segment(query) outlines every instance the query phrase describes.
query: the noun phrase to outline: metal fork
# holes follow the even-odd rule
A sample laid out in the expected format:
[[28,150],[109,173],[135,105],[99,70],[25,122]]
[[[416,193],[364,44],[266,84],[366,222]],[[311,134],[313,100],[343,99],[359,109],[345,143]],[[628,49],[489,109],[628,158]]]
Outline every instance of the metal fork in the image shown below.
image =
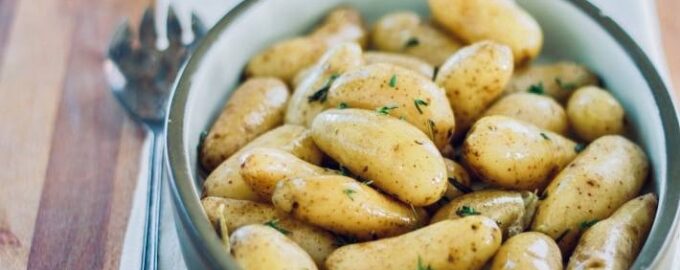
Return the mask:
[[165,50],[157,50],[156,45],[157,35],[155,30],[153,9],[147,8],[143,16],[139,29],[138,42],[134,41],[128,20],[120,24],[116,30],[109,45],[107,56],[104,65],[104,71],[112,92],[122,106],[132,118],[145,127],[151,135],[152,141],[150,155],[150,165],[147,194],[146,209],[141,260],[141,269],[158,269],[158,253],[161,192],[162,188],[162,158],[164,146],[164,121],[166,114],[166,109],[172,85],[180,68],[197,42],[205,33],[205,28],[196,17],[192,14],[192,27],[195,37],[193,42],[186,45],[182,43],[182,29],[175,13],[170,9],[168,13],[167,24],[167,35],[170,44]]

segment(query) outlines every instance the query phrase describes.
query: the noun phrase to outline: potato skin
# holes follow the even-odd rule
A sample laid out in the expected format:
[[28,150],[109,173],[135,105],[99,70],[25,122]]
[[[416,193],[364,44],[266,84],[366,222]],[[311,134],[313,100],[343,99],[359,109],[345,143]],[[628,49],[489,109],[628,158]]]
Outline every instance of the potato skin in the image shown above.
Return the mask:
[[326,98],[312,99],[311,97],[316,93],[320,91],[327,91],[333,81],[339,76],[347,71],[360,66],[364,64],[361,47],[355,43],[343,43],[329,50],[323,56],[317,63],[308,73],[307,77],[303,80],[295,90],[290,100],[285,118],[286,123],[306,126],[310,125],[315,116],[326,108]]
[[266,270],[305,269],[314,270],[318,269],[309,255],[301,248],[297,244],[275,229],[270,227],[257,224],[259,225],[248,225],[240,228],[231,235],[230,240],[233,258],[241,268],[251,270]]
[[563,170],[553,179],[545,191],[532,225],[532,230],[545,233],[555,239],[559,239],[558,243],[563,253],[568,254],[575,245],[581,232],[580,223],[606,218],[620,206],[638,194],[647,176],[649,165],[645,153],[635,144],[623,137],[616,135],[608,135],[595,140],[584,150]]
[[487,41],[483,41],[463,48],[450,57],[440,68],[435,80],[436,84],[445,89],[451,107],[456,119],[456,137],[460,137],[482,114],[491,103],[501,94],[513,71],[512,53],[507,46]]
[[250,77],[277,77],[286,82],[291,82],[294,77],[299,71],[311,66],[321,57],[328,47],[325,41],[317,38],[303,37],[294,38],[278,42],[260,52],[251,59],[246,67],[246,75]]
[[531,86],[541,86],[544,91],[544,94],[554,98],[559,102],[565,102],[572,92],[578,88],[589,85],[599,85],[599,80],[596,74],[595,74],[586,67],[572,62],[562,61],[551,64],[537,64],[516,70],[505,89],[505,94],[510,94],[520,92],[527,92]]
[[329,48],[345,42],[356,42],[365,48],[368,40],[367,36],[368,34],[363,24],[364,24],[362,17],[359,11],[350,7],[343,6],[330,11],[320,26],[315,29],[309,36],[313,38],[317,38],[325,41]]
[[463,195],[464,191],[461,190],[452,183],[454,181],[464,186],[469,188],[472,182],[470,176],[465,168],[459,164],[454,161],[447,158],[443,158],[445,163],[447,172],[448,182],[447,190],[444,196],[450,200]]
[[277,78],[254,78],[248,80],[237,88],[227,102],[218,118],[212,126],[204,142],[201,151],[201,159],[203,167],[210,172],[243,146],[258,136],[282,123],[289,95],[286,85]]
[[541,129],[528,123],[504,116],[488,116],[481,119],[473,126],[462,145],[463,161],[474,175],[478,176],[480,180],[496,186],[513,189],[533,191],[537,189],[542,190],[554,176],[576,157],[575,142],[552,132]]
[[434,20],[456,36],[469,43],[477,42],[483,40],[489,40],[508,45],[512,50],[515,64],[522,65],[537,57],[542,47],[543,41],[543,33],[539,25],[532,16],[511,0],[428,0]]
[[311,176],[292,179],[286,179],[279,181],[273,194],[272,201],[277,209],[290,214],[296,218],[334,232],[355,237],[358,239],[367,240],[389,236],[398,235],[420,227],[426,222],[427,216],[423,210],[412,208],[374,190],[367,185],[345,176],[339,175],[327,175],[325,176]]
[[454,115],[443,91],[430,80],[421,76],[410,70],[391,64],[378,63],[361,67],[340,76],[333,84],[328,92],[328,99],[327,106],[333,108],[338,107],[343,102],[350,108],[356,108],[370,110],[375,110],[384,106],[391,106],[396,108],[391,109],[388,114],[394,117],[403,119],[430,136],[437,147],[441,149],[447,144],[454,131],[455,125]]
[[330,233],[322,229],[297,220],[284,213],[276,210],[272,205],[250,201],[230,199],[215,197],[207,197],[201,200],[203,207],[212,224],[217,224],[219,216],[218,209],[224,206],[224,213],[227,218],[225,221],[228,231],[232,232],[243,226],[251,224],[263,224],[268,222],[277,221],[277,226],[289,232],[286,236],[295,242],[307,252],[313,259],[317,265],[322,265],[325,260],[330,253],[337,248],[335,241],[335,237]]
[[417,206],[424,206],[434,203],[442,197],[447,187],[447,175],[444,161],[436,147],[424,133],[404,121],[370,111],[355,109],[346,109],[342,110],[332,109],[319,114],[312,124],[311,129],[313,139],[319,147],[325,153],[344,166],[354,174],[374,181],[373,185],[405,203]]
[[383,63],[390,64],[402,67],[410,70],[422,75],[429,80],[429,79],[433,78],[434,72],[434,67],[425,61],[419,58],[404,54],[392,53],[373,51],[368,51],[363,54],[366,64],[369,65],[377,63]]
[[585,231],[569,261],[567,269],[589,269],[593,268],[625,270],[630,268],[641,248],[653,223],[657,207],[657,199],[655,195],[650,193],[636,198],[626,203],[622,206],[608,218],[597,223]]
[[494,257],[490,270],[562,270],[562,258],[559,248],[553,239],[541,233],[533,232],[525,232],[512,237],[503,244]]
[[434,66],[439,66],[443,64],[447,58],[463,46],[461,42],[449,36],[445,33],[431,25],[422,22],[418,14],[411,12],[395,12],[382,17],[376,22],[372,32],[372,43],[375,48],[381,51],[402,53],[422,59]]
[[240,174],[240,167],[250,150],[257,147],[264,147],[277,148],[290,153],[304,160],[313,164],[319,164],[323,155],[311,139],[310,132],[303,127],[294,125],[283,125],[260,136],[249,143],[222,163],[214,170],[209,175],[204,183],[204,192],[205,196],[216,196],[228,198],[259,201],[267,201],[267,199],[259,197],[244,181]]
[[623,108],[617,100],[608,92],[598,87],[592,86],[586,86],[575,91],[569,100],[567,106],[567,115],[575,133],[584,140],[589,142],[605,135],[623,134],[625,130],[625,114]]
[[494,221],[483,216],[471,216],[464,219],[443,221],[400,236],[362,243],[344,246],[334,251],[326,261],[326,268],[330,270],[397,269],[419,269],[418,264],[424,267],[429,266],[433,269],[481,269],[487,260],[491,258],[501,244],[501,233]]
[[528,93],[516,93],[503,97],[486,110],[483,116],[498,115],[503,115],[530,123],[540,128],[548,130],[563,135],[567,133],[569,126],[566,112],[562,106],[553,99],[547,96]]

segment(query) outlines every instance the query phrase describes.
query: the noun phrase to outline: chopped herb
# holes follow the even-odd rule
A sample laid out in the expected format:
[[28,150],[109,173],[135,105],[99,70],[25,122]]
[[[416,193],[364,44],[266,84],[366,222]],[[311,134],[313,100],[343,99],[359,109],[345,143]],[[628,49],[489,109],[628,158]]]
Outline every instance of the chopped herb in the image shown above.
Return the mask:
[[566,83],[562,82],[560,78],[558,77],[556,77],[555,80],[556,83],[561,89],[566,90],[573,90],[577,88],[577,87],[576,83]]
[[326,101],[328,92],[332,83],[339,77],[339,74],[332,74],[330,77],[322,87],[315,92],[315,93],[308,97],[308,102],[312,103],[310,102],[318,101],[322,103]]
[[461,183],[454,177],[449,177],[448,180],[454,187],[460,191],[465,194],[473,192],[474,191],[470,188]]
[[275,229],[283,234],[288,234],[291,232],[279,226],[279,219],[273,219],[264,223],[264,225],[268,226]]
[[335,245],[339,247],[345,245],[357,243],[359,241],[355,238],[350,236],[338,235],[334,235],[335,237]]
[[555,243],[556,241],[559,245],[559,241],[560,243],[564,238],[569,233],[570,229],[565,230],[561,235],[560,235],[556,238]]
[[338,106],[338,109],[344,109],[348,108],[348,106],[345,102],[341,102]]
[[586,147],[586,145],[582,143],[578,143],[580,144],[576,144],[574,148],[575,152],[578,153],[582,152]]
[[409,48],[414,47],[419,45],[420,43],[419,39],[416,37],[410,37],[406,42],[404,46],[404,48]]
[[544,90],[543,83],[541,82],[537,83],[539,84],[530,85],[528,89],[527,88],[527,92],[540,95],[544,94],[545,91]]
[[414,102],[414,104],[420,114],[424,113],[423,112],[420,106],[428,106],[429,104],[425,101],[421,99],[415,99]]
[[428,264],[426,267],[424,264],[421,257],[419,256],[418,255],[417,270],[435,270]]
[[541,132],[540,135],[546,140],[550,140],[550,139],[545,133]]
[[346,195],[353,201],[354,201],[354,197],[353,199],[352,194],[356,193],[356,191],[351,189],[344,189],[343,192]]
[[461,217],[463,217],[475,215],[480,215],[481,213],[476,211],[474,208],[467,206],[463,206],[458,209],[457,208],[456,214]]
[[581,230],[585,230],[589,228],[598,222],[597,218],[589,221],[583,221],[580,225]]
[[384,106],[380,108],[379,108],[376,110],[379,114],[384,115],[389,115],[390,111],[393,109],[397,108],[399,106]]
[[393,74],[389,81],[389,85],[391,88],[395,88],[397,83],[397,75],[395,74]]

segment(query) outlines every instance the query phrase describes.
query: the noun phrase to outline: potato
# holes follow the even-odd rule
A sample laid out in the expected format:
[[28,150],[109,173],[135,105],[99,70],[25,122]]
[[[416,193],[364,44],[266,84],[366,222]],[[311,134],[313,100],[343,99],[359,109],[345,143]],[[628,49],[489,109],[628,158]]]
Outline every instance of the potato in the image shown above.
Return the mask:
[[363,25],[363,20],[359,11],[353,8],[347,7],[340,7],[333,10],[327,15],[322,24],[311,33],[310,37],[324,40],[327,44],[329,48],[345,42],[356,42],[365,48],[367,41],[367,31]]
[[623,108],[620,104],[611,94],[600,88],[593,86],[588,86],[579,89],[572,95],[567,104],[567,114],[572,127],[576,134],[584,140],[589,142],[605,135],[623,134],[626,126],[626,122]]
[[422,75],[429,80],[433,78],[434,72],[434,67],[428,63],[416,57],[411,56],[403,54],[382,52],[374,51],[370,51],[363,54],[366,64],[384,63],[399,66],[410,70]]
[[385,107],[385,113],[397,118],[400,118],[412,124],[430,137],[437,147],[441,149],[447,144],[454,131],[455,125],[454,115],[443,91],[429,79],[421,76],[410,70],[390,64],[379,63],[361,67],[340,76],[332,85],[328,92],[327,107],[337,107],[344,103],[344,106],[369,110],[379,110]]
[[418,269],[481,269],[487,260],[491,258],[501,244],[501,234],[499,228],[493,220],[480,216],[473,216],[462,219],[443,221],[400,236],[375,241],[344,246],[334,251],[326,261],[326,268],[330,270],[395,269],[403,269],[407,270]]
[[463,195],[456,198],[436,212],[430,222],[434,223],[449,219],[457,219],[472,215],[482,215],[490,218],[497,222],[505,237],[513,236],[522,232],[529,226],[537,205],[537,196],[531,192],[504,191],[498,190],[482,190]]
[[246,67],[246,75],[250,77],[263,77],[268,76],[277,77],[287,82],[291,82],[294,77],[299,71],[311,66],[321,57],[328,47],[325,41],[319,38],[297,37],[276,43],[257,54],[250,60]]
[[657,207],[657,199],[655,195],[650,193],[639,197],[626,203],[622,206],[608,218],[597,223],[585,231],[569,261],[567,269],[618,269],[622,270],[629,269],[637,256],[652,225]]
[[424,60],[434,66],[441,66],[447,58],[463,46],[461,42],[449,36],[431,25],[422,22],[418,14],[411,12],[397,12],[383,16],[376,22],[372,32],[372,43],[375,48],[382,51],[402,53],[417,57]]
[[638,194],[647,176],[649,166],[646,155],[638,146],[623,137],[616,135],[608,135],[595,140],[552,180],[543,195],[544,199],[540,203],[532,225],[532,230],[542,232],[556,239],[564,255],[568,254],[576,243],[581,232],[580,225],[584,223],[606,218],[620,206]]
[[302,269],[314,270],[318,269],[309,255],[294,242],[273,228],[262,225],[247,225],[236,230],[230,238],[233,257],[237,264],[243,269],[253,270]]
[[325,176],[311,176],[299,178],[281,180],[277,185],[272,196],[272,201],[277,209],[290,214],[296,218],[334,232],[355,237],[358,239],[367,240],[402,234],[422,226],[426,221],[427,216],[423,210],[413,208],[393,200],[389,197],[374,190],[367,185],[345,176],[339,175],[329,175]]
[[531,91],[545,94],[554,98],[560,102],[566,101],[573,91],[583,86],[592,85],[598,85],[599,81],[597,75],[584,66],[571,62],[564,61],[551,64],[542,64],[532,65],[515,71],[510,81],[505,89],[505,94]]
[[510,49],[506,46],[486,41],[473,44],[462,49],[448,59],[440,68],[435,80],[436,84],[445,89],[447,96],[456,119],[456,137],[460,137],[482,114],[487,107],[501,94],[513,71],[512,55]]
[[322,154],[311,139],[309,131],[303,127],[294,125],[285,125],[267,132],[249,143],[236,153],[222,163],[214,170],[210,174],[204,183],[204,194],[207,196],[216,196],[228,198],[261,201],[267,201],[266,198],[261,198],[245,183],[240,174],[240,167],[247,155],[249,150],[258,147],[264,147],[277,148],[290,153],[304,160],[313,164],[318,164],[321,162]]
[[485,40],[491,40],[509,46],[512,50],[515,64],[522,65],[537,57],[540,52],[543,42],[543,34],[539,25],[532,16],[511,0],[428,0],[434,20],[456,36],[469,43]]
[[542,190],[557,173],[576,157],[576,144],[571,140],[549,131],[541,129],[528,123],[503,116],[488,116],[479,120],[471,129],[463,144],[462,153],[464,162],[469,170],[481,180],[493,185],[506,188],[533,191],[537,189]]
[[[214,197],[207,197],[201,200],[203,207],[211,223],[217,225],[221,222],[225,223],[227,230],[232,232],[243,226],[251,224],[265,224],[279,229],[283,232],[287,232],[285,235],[295,242],[307,252],[308,252],[318,265],[322,265],[325,260],[330,253],[337,248],[335,237],[330,233],[319,228],[294,219],[284,213],[278,211],[270,204],[259,203],[250,201],[230,199]],[[220,215],[219,209],[222,208],[223,215]],[[220,218],[226,215],[226,219]]]
[[309,176],[338,174],[338,172],[311,164],[287,152],[281,150],[270,148],[256,148],[249,152],[241,166],[240,173],[243,179],[250,188],[262,198],[270,199],[277,182],[283,179],[290,178]]
[[533,232],[527,232],[516,235],[509,239],[503,244],[494,257],[490,270],[562,270],[562,260],[559,248],[553,239],[541,233]]
[[540,128],[554,132],[563,135],[567,133],[569,127],[566,113],[563,107],[553,99],[546,96],[528,93],[515,93],[501,98],[485,111],[483,116],[498,115],[502,115],[530,123]]
[[317,114],[325,109],[325,105],[329,88],[335,79],[348,70],[361,66],[364,63],[361,48],[355,43],[344,43],[329,50],[324,55],[312,69],[306,77],[295,90],[290,100],[285,118],[285,123],[308,126]]
[[373,180],[376,187],[394,196],[403,202],[417,206],[424,206],[434,203],[442,197],[447,187],[447,173],[443,159],[435,146],[423,132],[404,121],[384,115],[380,115],[376,112],[356,109],[346,109],[342,110],[332,109],[319,114],[311,125],[312,136],[315,142],[325,153],[355,174],[363,178]]
[[460,196],[470,191],[471,179],[468,173],[464,167],[454,161],[444,157],[444,161],[446,166],[448,181],[448,186],[446,192],[444,196],[450,200]]
[[258,136],[282,123],[289,95],[286,85],[280,80],[273,78],[254,78],[248,80],[236,89],[224,107],[220,115],[211,128],[202,145],[201,154],[201,159],[203,166],[206,170],[211,171],[243,146]]

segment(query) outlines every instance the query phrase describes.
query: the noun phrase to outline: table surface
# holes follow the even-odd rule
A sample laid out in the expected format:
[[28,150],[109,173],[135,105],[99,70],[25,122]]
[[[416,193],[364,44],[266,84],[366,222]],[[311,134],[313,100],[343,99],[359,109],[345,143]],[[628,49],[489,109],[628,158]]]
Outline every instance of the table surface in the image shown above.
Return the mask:
[[[117,269],[136,179],[144,131],[130,120],[111,97],[101,70],[105,48],[113,30],[123,16],[131,16],[133,25],[151,0],[0,0],[0,164],[4,164],[0,174],[0,269]],[[667,63],[671,72],[671,79],[676,87],[676,97],[680,95],[680,20],[675,13],[680,9],[680,0],[658,0],[660,22]]]

